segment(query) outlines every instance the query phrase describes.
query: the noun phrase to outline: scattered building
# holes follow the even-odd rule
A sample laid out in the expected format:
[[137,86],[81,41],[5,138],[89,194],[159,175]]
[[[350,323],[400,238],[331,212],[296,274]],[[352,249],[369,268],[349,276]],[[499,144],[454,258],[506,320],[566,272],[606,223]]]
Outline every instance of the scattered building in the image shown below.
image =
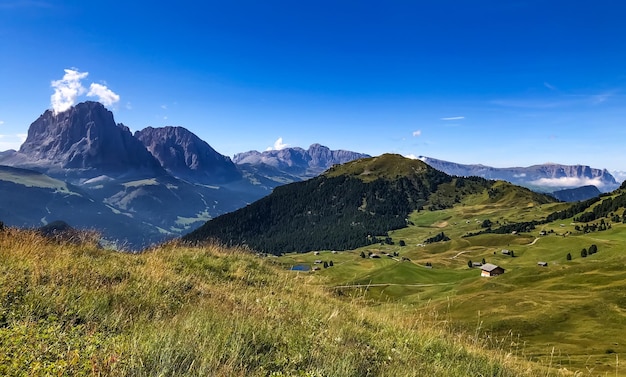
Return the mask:
[[483,264],[480,262],[472,262],[472,267],[481,267]]
[[486,277],[498,276],[504,273],[505,269],[496,265],[490,263],[486,263],[481,266],[481,276]]
[[500,252],[504,255],[510,255],[511,253],[511,251],[507,249],[504,249]]
[[379,258],[381,257],[377,254],[374,253],[369,256],[371,258]]
[[539,266],[543,267],[547,267],[548,265],[548,263],[546,262],[540,261],[536,264]]
[[314,263],[317,264],[322,264],[323,263],[322,260],[315,260]]

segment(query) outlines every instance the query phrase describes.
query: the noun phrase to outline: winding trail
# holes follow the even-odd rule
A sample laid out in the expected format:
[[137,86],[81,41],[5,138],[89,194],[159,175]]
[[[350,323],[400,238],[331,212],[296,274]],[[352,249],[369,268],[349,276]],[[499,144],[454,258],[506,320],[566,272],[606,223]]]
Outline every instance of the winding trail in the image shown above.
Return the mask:
[[459,256],[463,254],[471,252],[470,250],[465,250],[467,251],[462,251],[458,253],[452,257],[449,258],[451,259],[455,259]]
[[529,244],[526,246],[531,246],[535,244],[540,238],[538,237],[536,238]]
[[363,284],[345,285],[329,287],[334,289],[343,288],[362,288],[373,287],[390,286],[394,286],[417,287],[424,287],[437,286],[455,284],[453,283],[443,283],[421,284],[406,284],[386,283],[380,283],[376,284]]

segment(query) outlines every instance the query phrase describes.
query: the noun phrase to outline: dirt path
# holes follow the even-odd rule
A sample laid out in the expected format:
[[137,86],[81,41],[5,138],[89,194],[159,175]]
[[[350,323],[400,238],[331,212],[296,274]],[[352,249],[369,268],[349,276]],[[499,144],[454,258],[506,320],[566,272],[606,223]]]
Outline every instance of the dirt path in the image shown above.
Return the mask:
[[531,246],[535,244],[540,238],[536,238],[529,244],[527,245],[530,246]]
[[373,287],[394,286],[417,287],[424,287],[437,286],[455,284],[453,283],[443,283],[421,284],[405,284],[385,283],[380,283],[376,284],[365,284],[345,285],[329,287],[334,289],[343,288],[362,288]]
[[466,251],[462,251],[458,253],[452,257],[449,258],[451,259],[455,259],[459,256],[463,254],[471,252],[472,251],[467,250]]

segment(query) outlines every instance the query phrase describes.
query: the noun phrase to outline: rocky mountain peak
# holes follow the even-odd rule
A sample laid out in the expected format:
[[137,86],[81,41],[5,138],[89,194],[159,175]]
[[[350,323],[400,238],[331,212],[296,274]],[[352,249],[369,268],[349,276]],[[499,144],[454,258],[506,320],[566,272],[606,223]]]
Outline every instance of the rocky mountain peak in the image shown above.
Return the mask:
[[121,124],[116,124],[112,113],[98,102],[87,101],[56,114],[50,110],[45,111],[29,128],[27,139],[20,148],[19,153],[23,165],[46,170],[71,169],[117,174],[132,171],[146,171],[158,175],[164,173],[159,163],[138,140],[134,138],[127,127]]
[[355,152],[340,150],[331,150],[327,147],[320,144],[314,143],[306,150],[298,147],[286,148],[279,150],[271,150],[262,152],[252,151],[236,154],[233,159],[236,164],[263,165],[268,165],[291,174],[304,178],[308,178],[318,175],[334,165],[348,162],[357,159],[371,156],[364,154]]
[[168,172],[175,176],[202,183],[215,183],[226,182],[241,178],[241,174],[230,158],[220,154],[207,143],[188,130],[182,127],[167,126],[158,128],[148,127],[135,133],[135,137],[148,149]]

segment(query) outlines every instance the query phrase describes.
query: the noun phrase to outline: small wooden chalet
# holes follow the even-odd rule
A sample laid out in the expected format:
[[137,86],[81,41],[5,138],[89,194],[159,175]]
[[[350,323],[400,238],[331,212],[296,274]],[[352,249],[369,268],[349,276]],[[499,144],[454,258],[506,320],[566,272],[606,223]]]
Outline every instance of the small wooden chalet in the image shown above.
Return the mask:
[[548,263],[543,261],[540,261],[536,264],[539,266],[543,267],[547,267],[548,265]]
[[485,263],[485,264],[481,266],[481,276],[486,277],[498,276],[504,273],[505,269],[496,265],[489,263]]

